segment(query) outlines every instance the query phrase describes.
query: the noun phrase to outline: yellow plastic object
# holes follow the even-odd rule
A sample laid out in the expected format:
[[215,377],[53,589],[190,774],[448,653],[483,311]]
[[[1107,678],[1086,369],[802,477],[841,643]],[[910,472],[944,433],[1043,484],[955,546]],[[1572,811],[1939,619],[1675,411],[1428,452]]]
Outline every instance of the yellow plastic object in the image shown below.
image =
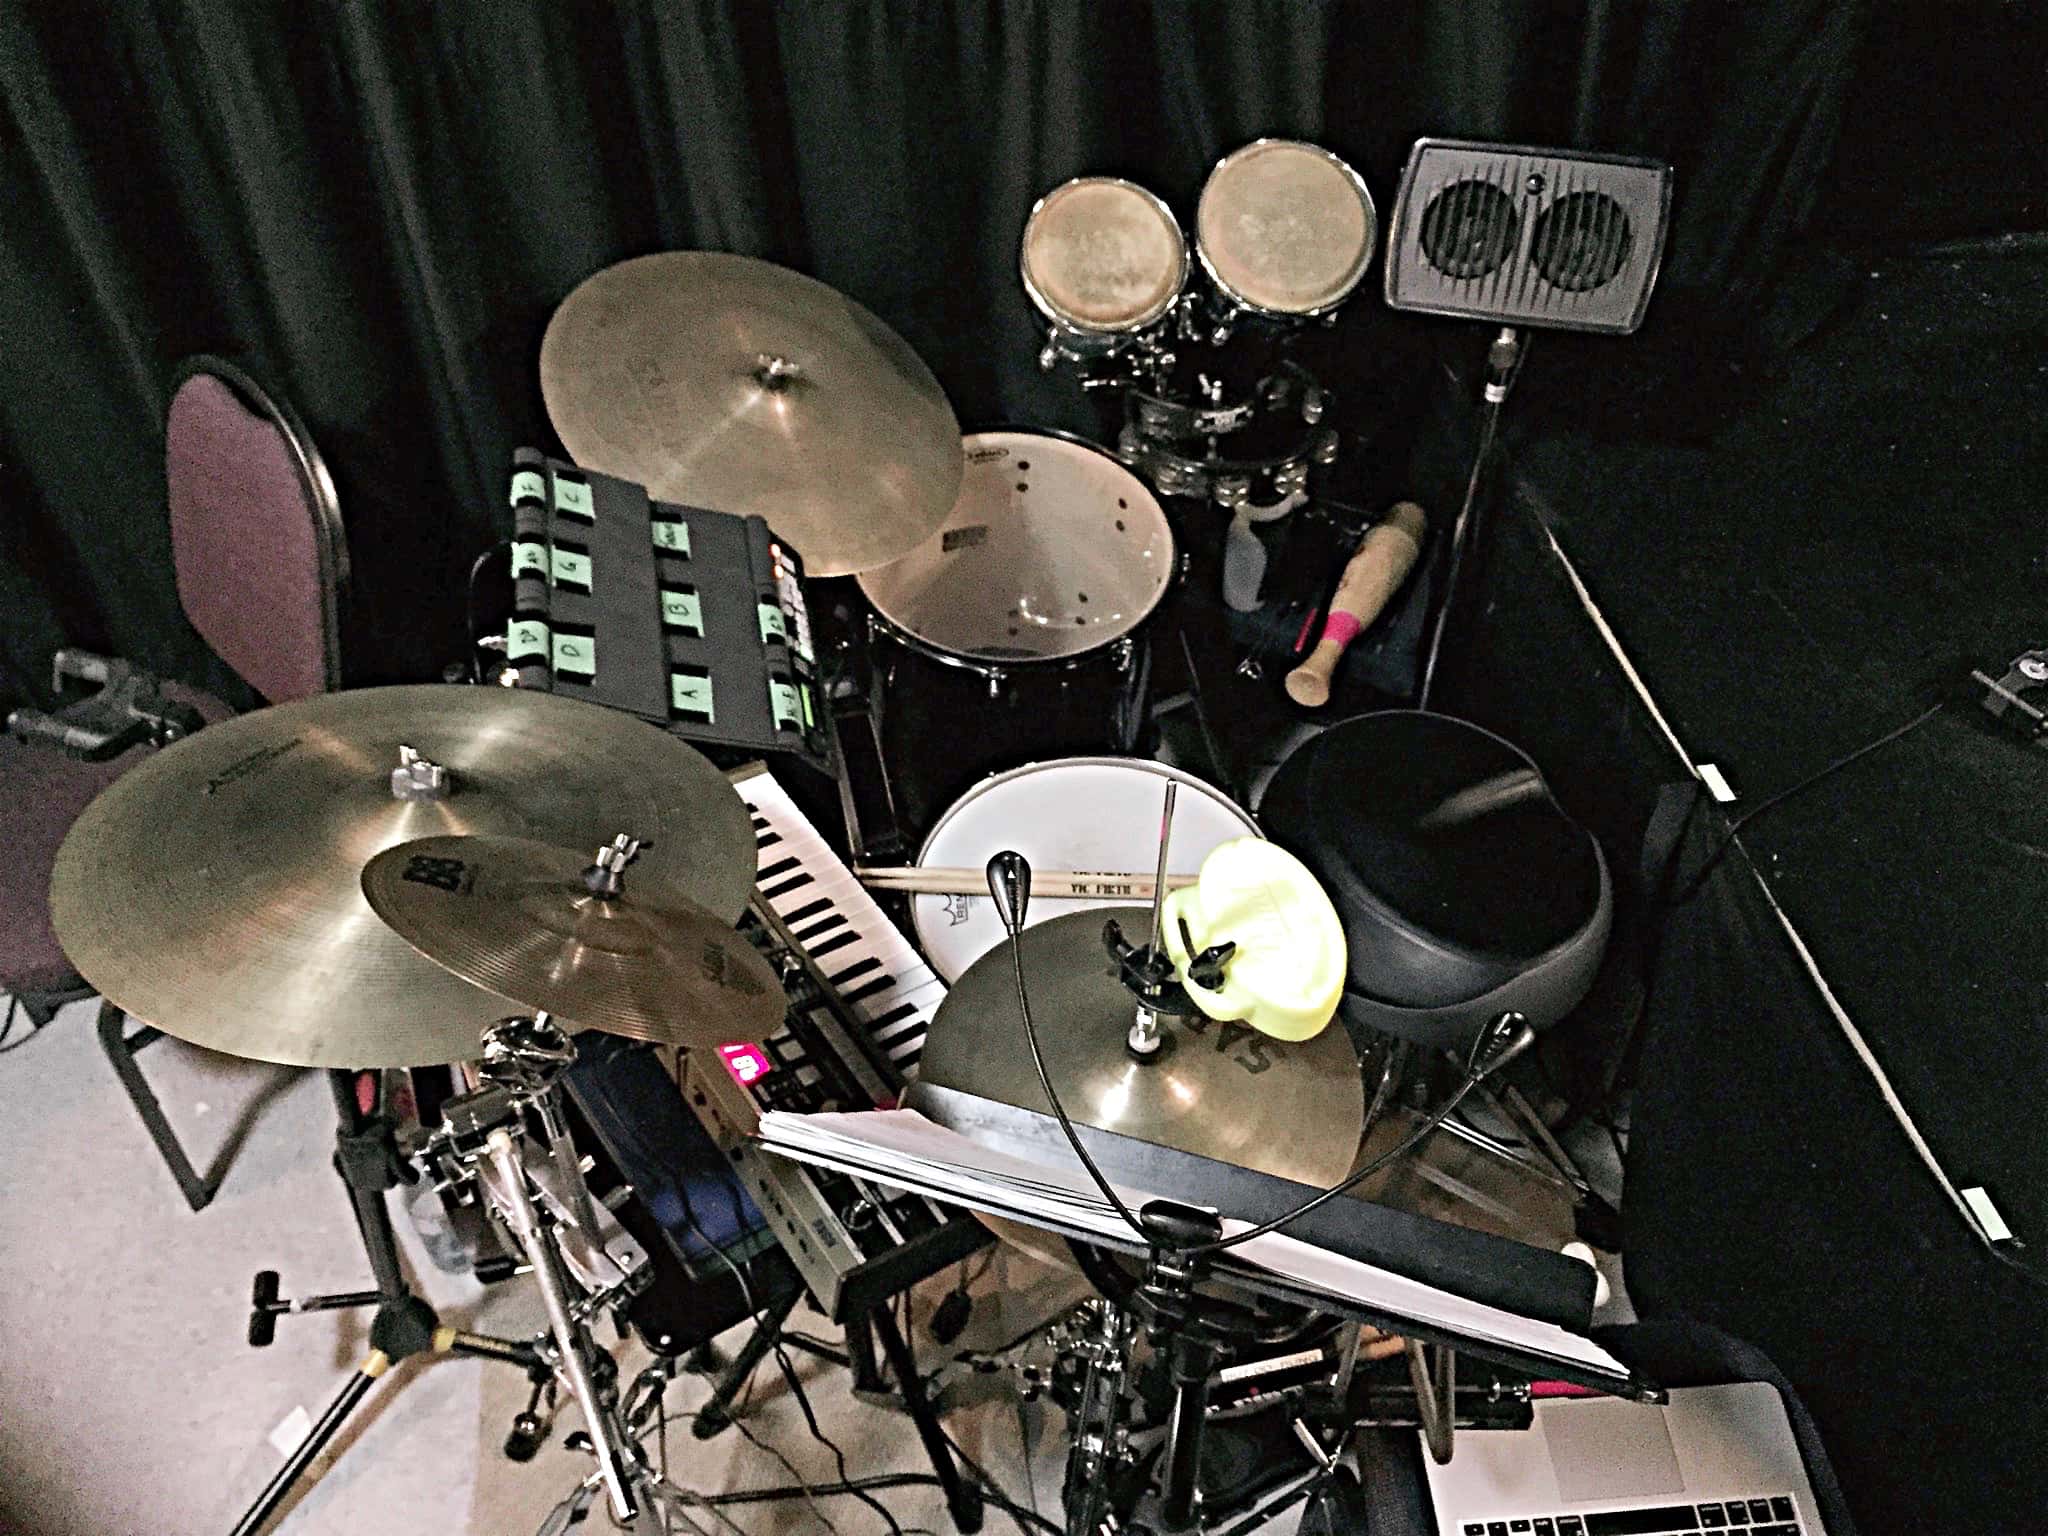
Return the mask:
[[[1311,1039],[1329,1023],[1342,994],[1348,949],[1337,913],[1317,880],[1297,858],[1264,839],[1245,837],[1221,843],[1206,858],[1195,883],[1169,894],[1164,909],[1164,939],[1177,976],[1199,1008],[1213,1020],[1244,1022],[1275,1038],[1292,1041]],[[1213,990],[1188,980],[1189,953],[1180,933],[1184,921],[1195,952],[1230,941],[1237,947],[1224,963],[1223,985]]]

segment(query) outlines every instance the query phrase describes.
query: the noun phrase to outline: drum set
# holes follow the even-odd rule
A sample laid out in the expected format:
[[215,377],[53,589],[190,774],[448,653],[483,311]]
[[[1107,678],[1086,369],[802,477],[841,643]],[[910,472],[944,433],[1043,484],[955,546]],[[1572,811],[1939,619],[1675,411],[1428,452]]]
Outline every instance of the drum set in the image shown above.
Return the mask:
[[[1358,174],[1317,145],[1263,139],[1224,158],[1201,191],[1191,243],[1159,197],[1123,179],[1083,176],[1041,198],[1022,233],[1023,285],[1050,325],[1043,361],[1127,392],[1119,452],[1048,431],[961,432],[931,373],[879,319],[821,284],[751,258],[688,251],[640,258],[598,274],[563,301],[541,351],[542,392],[563,443],[590,468],[639,479],[666,499],[770,517],[817,574],[852,576],[863,608],[872,715],[902,810],[923,841],[902,890],[919,943],[950,992],[923,1060],[927,1079],[1030,1103],[1037,1084],[1007,1027],[1006,917],[982,886],[932,883],[1011,849],[1067,882],[1047,886],[1015,944],[1037,980],[1055,1071],[1088,1121],[1286,1178],[1327,1184],[1352,1166],[1365,1116],[1359,1060],[1340,1029],[1285,1042],[1159,1010],[1143,1048],[1162,1062],[1135,1088],[1126,1034],[1132,958],[1105,959],[1102,907],[1151,903],[1156,956],[1161,904],[1221,847],[1259,833],[1248,811],[1184,770],[1134,758],[1150,697],[1148,636],[1182,571],[1174,528],[1159,498],[1199,494],[1243,519],[1284,513],[1336,451],[1327,395],[1285,349],[1303,326],[1333,317],[1370,265],[1377,215]],[[585,1028],[685,1049],[767,1038],[784,1018],[782,981],[734,926],[757,873],[755,828],[726,777],[678,738],[615,711],[508,687],[369,688],[266,709],[198,732],[120,778],[77,822],[56,865],[52,914],[73,963],[113,1003],[186,1041],[254,1059],[329,1069],[339,1121],[337,1154],[378,1283],[374,1292],[286,1301],[259,1281],[252,1338],[285,1312],[374,1304],[373,1352],[235,1530],[256,1533],[380,1375],[410,1354],[449,1349],[510,1361],[578,1402],[594,1466],[574,1515],[601,1495],[617,1520],[688,1504],[638,1449],[659,1413],[665,1366],[626,1388],[592,1327],[646,1285],[646,1257],[589,1196],[563,1123],[562,1078]],[[410,1174],[374,1085],[385,1068],[465,1064],[419,1161],[439,1185],[477,1200],[538,1283],[549,1327],[535,1340],[495,1340],[444,1328],[403,1278],[383,1195]],[[1132,1342],[1131,1313],[1110,1305],[1075,1336],[1077,1432],[1069,1529],[1094,1534],[1129,1512],[1130,1428],[1118,1379]],[[1295,1338],[1305,1324],[1263,1319],[1245,1336]]]

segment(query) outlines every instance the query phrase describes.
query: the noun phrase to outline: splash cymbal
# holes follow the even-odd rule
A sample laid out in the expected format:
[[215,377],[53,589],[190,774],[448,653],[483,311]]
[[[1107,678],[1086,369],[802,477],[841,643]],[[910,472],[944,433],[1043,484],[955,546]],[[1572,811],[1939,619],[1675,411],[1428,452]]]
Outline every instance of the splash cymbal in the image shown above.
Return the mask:
[[898,559],[936,532],[953,506],[965,466],[959,424],[937,380],[909,345],[866,309],[825,284],[766,261],[723,253],[688,251],[641,256],[601,270],[568,294],[549,322],[539,355],[542,391],[550,420],[569,454],[584,467],[639,481],[653,497],[736,514],[758,514],[798,549],[810,576],[854,574]]
[[571,1025],[669,1045],[706,1045],[766,1038],[784,1019],[784,992],[772,967],[746,938],[671,885],[635,867],[626,869],[615,896],[596,895],[582,876],[596,850],[582,852],[524,839],[484,835],[421,838],[384,850],[364,867],[361,887],[373,911],[422,955],[466,981]]
[[[724,919],[737,918],[753,882],[757,854],[745,806],[724,776],[693,748],[632,716],[549,694],[499,688],[428,685],[354,690],[268,708],[211,726],[146,759],[112,783],[73,825],[54,866],[50,901],[56,932],[74,967],[103,994],[136,1017],[188,1042],[239,1056],[311,1067],[419,1066],[476,1056],[480,1029],[508,1011],[503,1002],[426,960],[375,916],[361,892],[361,867],[386,847],[430,834],[498,833],[591,850],[623,830],[649,841],[637,867]],[[402,798],[393,788],[402,746],[419,753]]]
[[[1329,1185],[1351,1171],[1363,1127],[1363,1090],[1358,1056],[1342,1028],[1326,1029],[1308,1041],[1282,1042],[1240,1025],[1199,1018],[1162,1020],[1167,1049],[1152,1061],[1136,1061],[1124,1046],[1135,1006],[1101,944],[1106,910],[1069,913],[1026,929],[1020,942],[1032,1013],[1049,1075],[1071,1120],[1311,1185]],[[1007,940],[968,967],[941,1003],[928,1032],[919,1068],[920,1080],[1051,1115],[1026,1042]]]

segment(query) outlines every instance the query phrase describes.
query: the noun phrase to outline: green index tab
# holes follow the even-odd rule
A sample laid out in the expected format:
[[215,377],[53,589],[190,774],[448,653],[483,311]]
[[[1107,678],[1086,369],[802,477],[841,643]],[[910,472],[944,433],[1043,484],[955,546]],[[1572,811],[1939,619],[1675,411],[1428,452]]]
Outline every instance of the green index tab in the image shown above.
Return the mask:
[[529,575],[545,577],[548,569],[548,558],[546,546],[536,541],[519,541],[512,544],[511,563],[511,574],[515,579]]
[[587,679],[595,677],[596,666],[594,637],[580,634],[554,634],[552,649],[553,666],[556,674]]
[[588,590],[593,589],[592,562],[588,555],[557,547],[551,551],[551,571],[553,580],[557,585],[568,584]]
[[555,479],[554,494],[555,507],[558,511],[587,520],[594,520],[594,504],[590,489],[587,485],[559,478]]
[[701,636],[704,632],[699,595],[695,592],[664,589],[660,592],[661,618],[664,627],[686,631]]
[[765,645],[771,641],[787,641],[787,629],[785,617],[779,605],[768,601],[761,601],[756,604],[762,641]]
[[545,481],[539,472],[531,470],[522,470],[515,473],[511,482],[511,503],[516,506],[523,501],[545,502]]
[[710,676],[681,672],[671,672],[671,707],[676,712],[695,716],[708,723],[715,720],[713,686]]
[[516,663],[522,660],[546,659],[551,655],[550,630],[546,622],[530,619],[513,619],[507,627],[507,661]]
[[798,690],[793,684],[772,677],[769,681],[770,702],[776,729],[802,730],[802,716]]
[[651,522],[653,544],[657,548],[689,559],[691,551],[688,523],[671,519],[657,519]]

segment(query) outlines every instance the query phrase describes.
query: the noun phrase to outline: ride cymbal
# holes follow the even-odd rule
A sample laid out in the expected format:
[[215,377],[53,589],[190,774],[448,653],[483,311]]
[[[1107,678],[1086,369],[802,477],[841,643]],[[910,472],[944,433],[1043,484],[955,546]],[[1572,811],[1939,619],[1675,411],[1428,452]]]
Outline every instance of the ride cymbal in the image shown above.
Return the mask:
[[[1046,1069],[1072,1121],[1312,1185],[1329,1186],[1351,1171],[1363,1128],[1363,1093],[1358,1056],[1342,1028],[1326,1029],[1310,1040],[1286,1044],[1239,1024],[1218,1023],[1202,1017],[1161,1019],[1167,1049],[1151,1061],[1139,1062],[1125,1048],[1136,1005],[1102,946],[1103,923],[1113,913],[1099,910],[1066,914],[1024,930],[1021,940],[1024,973]],[[972,964],[953,986],[933,1017],[919,1066],[920,1080],[1049,1115],[1053,1112],[1033,1065],[1016,992],[1007,939]]]
[[653,497],[735,514],[758,514],[797,549],[812,577],[858,573],[902,557],[936,531],[953,506],[965,464],[958,421],[934,376],[907,344],[868,310],[823,283],[760,259],[712,252],[668,252],[628,260],[595,273],[566,297],[550,320],[540,350],[541,383],[548,416],[567,451],[583,467],[639,481]]
[[360,882],[372,910],[422,955],[466,981],[572,1025],[669,1045],[711,1045],[764,1038],[782,1023],[785,999],[777,974],[754,946],[731,926],[648,872],[628,867],[614,895],[598,895],[583,877],[594,856],[526,839],[486,836],[441,836],[414,840],[385,850],[365,865]]
[[[55,930],[71,962],[94,987],[138,1019],[194,1044],[244,1057],[312,1067],[411,1067],[474,1057],[480,1029],[508,1011],[502,1002],[424,959],[374,915],[360,890],[361,867],[388,846],[430,834],[494,832],[592,850],[622,829],[649,841],[637,868],[724,918],[737,918],[753,882],[757,854],[746,808],[726,778],[694,749],[637,718],[552,694],[498,688],[427,685],[356,690],[280,705],[210,726],[146,759],[112,783],[74,824],[55,862],[50,898]],[[403,770],[404,799],[393,787],[404,746],[423,760]]]

